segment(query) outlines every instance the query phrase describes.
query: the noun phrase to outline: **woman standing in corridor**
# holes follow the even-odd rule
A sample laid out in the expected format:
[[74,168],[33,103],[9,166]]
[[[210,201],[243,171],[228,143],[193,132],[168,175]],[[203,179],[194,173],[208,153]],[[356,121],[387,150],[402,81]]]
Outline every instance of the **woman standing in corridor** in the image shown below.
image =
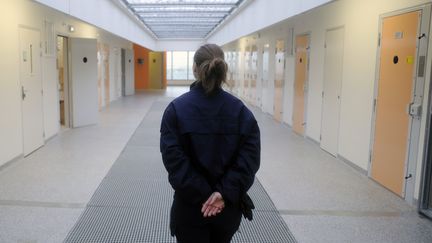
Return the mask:
[[179,243],[228,243],[239,227],[242,213],[251,220],[251,211],[253,205],[246,193],[252,185],[260,163],[260,134],[257,122],[249,109],[238,99],[226,92],[221,87],[226,80],[227,66],[224,60],[224,54],[219,46],[212,44],[207,44],[197,50],[194,57],[193,71],[197,81],[192,86],[189,92],[177,98],[168,105],[163,116],[161,127],[160,147],[164,164],[169,174],[169,181],[175,191],[171,214],[171,234],[176,236]]

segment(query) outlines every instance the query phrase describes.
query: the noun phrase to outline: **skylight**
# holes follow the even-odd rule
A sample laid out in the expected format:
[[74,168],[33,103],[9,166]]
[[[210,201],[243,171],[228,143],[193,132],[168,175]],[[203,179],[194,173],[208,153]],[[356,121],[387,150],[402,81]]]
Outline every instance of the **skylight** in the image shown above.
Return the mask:
[[122,0],[129,9],[133,13],[138,17],[157,38],[162,39],[204,39],[225,19],[237,9],[244,0]]

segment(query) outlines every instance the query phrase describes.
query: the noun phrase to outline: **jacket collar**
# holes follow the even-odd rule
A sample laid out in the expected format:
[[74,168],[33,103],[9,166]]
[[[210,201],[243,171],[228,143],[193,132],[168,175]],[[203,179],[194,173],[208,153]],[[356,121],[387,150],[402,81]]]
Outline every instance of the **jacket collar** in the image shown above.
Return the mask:
[[[194,90],[198,90],[204,93],[205,92],[201,82],[199,81],[195,81],[190,85],[190,89],[191,91]],[[210,95],[216,94],[223,90],[221,87],[220,87],[215,90]]]

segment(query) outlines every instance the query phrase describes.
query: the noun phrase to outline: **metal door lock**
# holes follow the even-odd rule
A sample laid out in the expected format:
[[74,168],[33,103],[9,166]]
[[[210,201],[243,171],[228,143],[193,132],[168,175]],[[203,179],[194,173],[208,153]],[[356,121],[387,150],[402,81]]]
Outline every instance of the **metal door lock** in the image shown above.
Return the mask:
[[413,117],[417,118],[421,117],[421,111],[422,107],[421,104],[415,103],[411,103],[409,106],[409,115],[411,115]]

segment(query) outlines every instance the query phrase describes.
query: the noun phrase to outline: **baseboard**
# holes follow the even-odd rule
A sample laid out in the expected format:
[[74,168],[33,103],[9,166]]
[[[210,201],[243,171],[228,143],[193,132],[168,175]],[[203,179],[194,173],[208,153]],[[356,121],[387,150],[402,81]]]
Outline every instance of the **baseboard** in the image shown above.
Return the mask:
[[337,156],[338,160],[339,159],[357,171],[363,175],[367,176],[368,175],[367,170],[365,170],[352,162],[349,160],[345,158],[339,154]]
[[305,139],[311,142],[319,147],[320,147],[320,142],[317,141],[309,136],[304,137],[307,138]]
[[281,124],[286,127],[292,130],[292,126],[286,122],[282,120],[282,123]]
[[156,91],[163,91],[167,90],[163,88],[159,89],[152,89],[148,88],[150,89],[137,89],[136,88],[135,93],[139,92],[143,92]]
[[58,131],[58,132],[52,135],[46,139],[45,140],[45,144],[46,144],[56,137],[59,133],[61,131]]
[[0,166],[0,172],[10,166],[14,163],[18,161],[24,157],[24,156],[25,155],[21,154],[12,159],[1,165]]
[[414,198],[413,199],[412,206],[419,207],[419,203],[418,199]]
[[175,81],[167,81],[167,85],[170,86],[185,86],[190,85],[194,82],[196,81],[192,80],[177,80]]

